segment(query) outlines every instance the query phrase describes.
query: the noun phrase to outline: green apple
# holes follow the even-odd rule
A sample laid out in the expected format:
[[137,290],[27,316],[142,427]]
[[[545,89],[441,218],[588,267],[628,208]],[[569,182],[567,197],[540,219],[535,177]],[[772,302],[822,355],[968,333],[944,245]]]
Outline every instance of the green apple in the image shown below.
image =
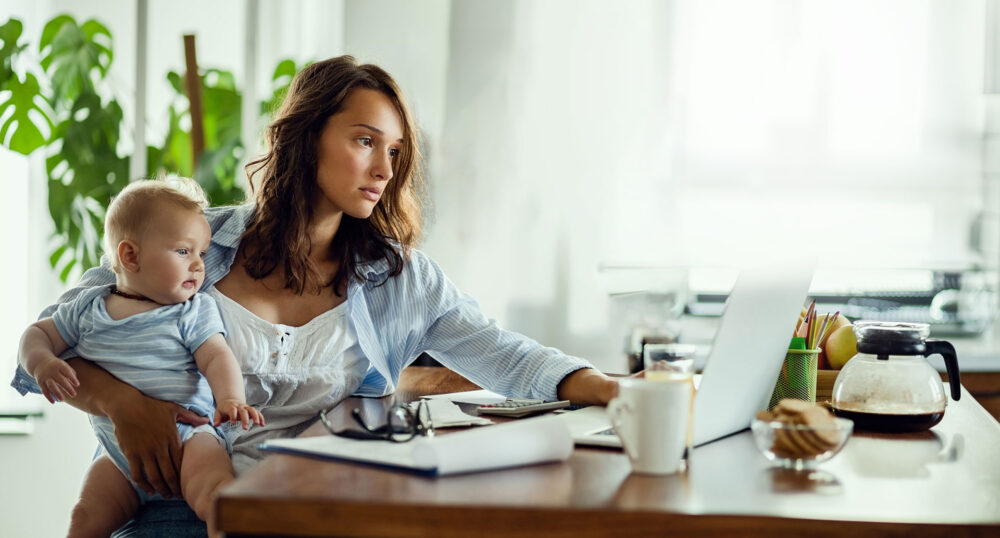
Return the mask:
[[857,341],[853,331],[853,325],[845,325],[838,328],[827,337],[825,349],[826,358],[831,368],[837,370],[841,369],[847,361],[857,354]]

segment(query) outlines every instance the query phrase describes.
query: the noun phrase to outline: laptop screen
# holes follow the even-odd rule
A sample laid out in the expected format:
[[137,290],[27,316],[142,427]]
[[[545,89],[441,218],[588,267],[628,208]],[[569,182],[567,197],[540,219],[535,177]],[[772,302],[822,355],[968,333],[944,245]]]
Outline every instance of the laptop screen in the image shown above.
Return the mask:
[[776,267],[757,267],[742,270],[729,296],[695,397],[694,412],[694,445],[700,445],[742,430],[748,427],[756,411],[765,408],[780,370],[797,319],[807,296],[813,273],[812,265],[783,265]]

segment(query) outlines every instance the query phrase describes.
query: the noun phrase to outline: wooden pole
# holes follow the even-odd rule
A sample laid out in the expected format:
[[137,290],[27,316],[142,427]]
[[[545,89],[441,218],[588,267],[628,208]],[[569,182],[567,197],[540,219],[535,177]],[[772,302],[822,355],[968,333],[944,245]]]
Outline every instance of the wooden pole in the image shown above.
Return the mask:
[[200,80],[196,56],[195,35],[183,35],[184,42],[186,65],[185,83],[190,105],[192,155],[192,176],[197,168],[197,164],[204,147],[203,117]]

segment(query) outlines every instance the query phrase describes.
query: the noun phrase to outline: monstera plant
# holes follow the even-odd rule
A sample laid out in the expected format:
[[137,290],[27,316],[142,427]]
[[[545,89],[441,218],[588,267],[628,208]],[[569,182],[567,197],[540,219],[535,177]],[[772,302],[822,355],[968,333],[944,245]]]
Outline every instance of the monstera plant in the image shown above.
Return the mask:
[[[25,156],[43,150],[48,178],[48,206],[55,230],[50,263],[64,281],[76,273],[99,264],[104,216],[110,199],[128,184],[130,155],[121,152],[121,136],[126,130],[123,113],[107,75],[114,59],[112,35],[105,25],[92,19],[79,24],[72,16],[58,15],[45,24],[35,51],[22,41],[23,25],[18,19],[9,19],[0,29],[0,144]],[[231,72],[206,68],[199,73],[202,84],[205,148],[197,162],[193,162],[190,142],[188,101],[184,94],[181,75],[171,72],[165,77],[176,93],[166,112],[168,129],[161,145],[146,147],[148,177],[170,174],[194,177],[204,188],[212,204],[223,205],[244,199],[245,194],[235,179],[244,148],[240,138],[242,97]],[[282,61],[274,71],[272,94],[260,104],[261,114],[267,114],[279,102],[297,68],[292,60]]]

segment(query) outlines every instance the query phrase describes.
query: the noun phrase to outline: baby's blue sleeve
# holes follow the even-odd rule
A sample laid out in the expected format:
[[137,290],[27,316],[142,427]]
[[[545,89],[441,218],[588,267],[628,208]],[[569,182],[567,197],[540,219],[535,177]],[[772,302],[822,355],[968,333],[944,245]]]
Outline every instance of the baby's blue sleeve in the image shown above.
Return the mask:
[[71,349],[79,342],[81,325],[80,321],[83,314],[83,310],[92,303],[92,293],[83,293],[75,299],[67,303],[63,303],[58,305],[52,314],[52,318],[57,330],[62,338]]
[[[101,266],[89,269],[85,272],[78,286],[66,292],[59,298],[57,303],[46,308],[39,314],[39,319],[51,316],[60,304],[70,302],[81,294],[94,287],[105,286],[115,283],[116,277],[111,269],[109,258],[105,254],[101,260]],[[29,392],[40,394],[41,391],[34,379],[18,364],[11,386],[23,395]],[[74,356],[71,349],[62,355],[63,357]]]
[[[59,357],[65,359],[77,356],[73,348],[80,339],[80,318],[96,296],[102,293],[102,289],[98,287],[73,289],[71,296],[69,292],[62,297],[68,302],[58,303],[47,308],[43,312],[42,319],[47,315],[51,316],[60,335],[70,348]],[[11,386],[23,395],[29,392],[37,393],[41,392],[35,380],[18,364]]]
[[180,325],[180,331],[185,347],[193,353],[210,337],[220,332],[223,336],[227,334],[216,302],[212,297],[204,293],[196,293],[190,301],[189,307],[184,309]]

